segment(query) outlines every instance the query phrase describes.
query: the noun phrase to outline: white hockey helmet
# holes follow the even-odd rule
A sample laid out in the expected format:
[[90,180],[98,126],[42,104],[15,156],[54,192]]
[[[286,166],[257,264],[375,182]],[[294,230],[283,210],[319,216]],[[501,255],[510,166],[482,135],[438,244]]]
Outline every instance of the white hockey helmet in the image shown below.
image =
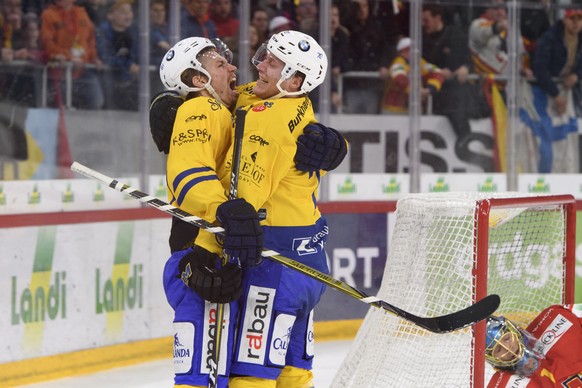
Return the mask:
[[[203,67],[199,59],[199,55],[208,47],[216,49],[216,47],[211,40],[200,37],[190,37],[177,42],[165,55],[160,65],[160,78],[166,89],[175,91],[184,97],[189,93],[208,89],[211,93],[216,98],[214,91],[210,86],[211,80],[211,76]],[[196,70],[207,76],[208,80],[204,87],[200,88],[189,86],[182,82],[181,77],[182,73],[189,68]]]
[[[290,30],[286,30],[273,35],[266,44],[262,45],[257,51],[252,59],[252,63],[256,66],[266,58],[267,51],[285,63],[281,73],[281,77],[277,86],[281,93],[279,97],[283,95],[298,95],[308,93],[324,82],[328,66],[328,60],[325,52],[319,44],[310,36],[302,32]],[[284,81],[294,75],[298,71],[306,76],[299,91],[295,92],[288,92],[283,90],[280,85]]]

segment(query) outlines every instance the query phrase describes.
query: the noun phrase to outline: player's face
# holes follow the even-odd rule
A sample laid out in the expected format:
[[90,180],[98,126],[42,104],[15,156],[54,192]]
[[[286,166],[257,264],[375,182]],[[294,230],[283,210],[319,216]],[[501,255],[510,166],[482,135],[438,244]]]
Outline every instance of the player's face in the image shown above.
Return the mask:
[[498,341],[491,353],[494,358],[501,361],[508,362],[516,360],[519,356],[519,340],[515,333],[509,332],[505,332],[502,336]]
[[221,56],[214,50],[210,50],[203,54],[199,60],[211,77],[211,86],[222,101],[226,106],[230,107],[234,106],[238,97],[238,93],[236,90],[236,73],[237,67],[229,63],[225,58]]
[[[284,62],[283,62],[269,52],[266,51],[260,62],[255,65],[259,73],[259,77],[254,88],[255,95],[262,99],[266,99],[274,96],[280,93],[277,84],[281,77],[281,72],[284,67]],[[284,90],[288,79],[280,85]]]

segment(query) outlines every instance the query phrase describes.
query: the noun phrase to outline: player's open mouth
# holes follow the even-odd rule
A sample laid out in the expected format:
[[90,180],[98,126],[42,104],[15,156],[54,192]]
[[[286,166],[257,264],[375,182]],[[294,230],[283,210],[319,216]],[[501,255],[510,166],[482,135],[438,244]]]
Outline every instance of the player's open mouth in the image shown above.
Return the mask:
[[229,86],[231,90],[236,90],[236,77],[235,77],[230,81]]

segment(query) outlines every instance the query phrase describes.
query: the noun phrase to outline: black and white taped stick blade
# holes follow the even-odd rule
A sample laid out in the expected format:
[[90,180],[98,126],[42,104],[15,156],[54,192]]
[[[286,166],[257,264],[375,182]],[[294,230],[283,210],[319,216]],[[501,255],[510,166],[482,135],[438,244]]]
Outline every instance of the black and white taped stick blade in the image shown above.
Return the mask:
[[[277,251],[263,250],[262,256],[279,263],[313,278],[333,288],[365,303],[396,315],[429,331],[437,333],[446,333],[467,327],[484,319],[493,314],[500,304],[500,299],[498,295],[493,294],[462,310],[441,316],[433,317],[420,317],[392,305],[374,296],[370,296],[350,285],[297,261],[281,255]],[[149,205],[217,235],[223,235],[224,229],[208,222],[127,185],[122,184],[116,180],[106,176],[78,163],[74,162],[70,169],[90,178],[97,179],[115,190],[129,194],[133,198],[137,199]]]

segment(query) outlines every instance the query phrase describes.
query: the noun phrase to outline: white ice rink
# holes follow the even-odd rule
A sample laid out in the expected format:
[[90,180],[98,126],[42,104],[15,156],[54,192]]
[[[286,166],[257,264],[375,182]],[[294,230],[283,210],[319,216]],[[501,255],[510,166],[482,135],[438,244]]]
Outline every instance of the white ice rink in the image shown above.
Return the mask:
[[[111,369],[106,371],[80,376],[72,377],[24,386],[20,388],[130,388],[171,388],[173,384],[173,375],[172,358],[160,360],[126,367]],[[336,372],[347,353],[352,341],[332,341],[330,342],[320,342],[316,344],[316,357],[314,362],[315,388],[329,388]]]

